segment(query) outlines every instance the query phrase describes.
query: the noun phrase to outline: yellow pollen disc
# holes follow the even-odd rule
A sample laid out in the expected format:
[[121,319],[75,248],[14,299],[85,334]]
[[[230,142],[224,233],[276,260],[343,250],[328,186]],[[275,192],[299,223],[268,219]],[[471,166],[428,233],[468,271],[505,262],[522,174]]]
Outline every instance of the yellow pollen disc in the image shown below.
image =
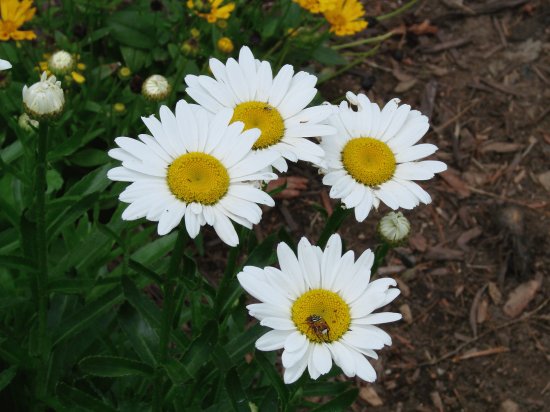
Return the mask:
[[253,149],[262,149],[273,145],[277,143],[283,138],[285,130],[283,118],[277,109],[267,103],[255,101],[251,101],[238,104],[235,108],[231,122],[240,121],[245,125],[244,130],[255,128],[260,129],[261,134],[257,141],[253,144]]
[[347,172],[357,181],[365,185],[373,187],[377,186],[391,179],[396,169],[396,162],[394,154],[387,144],[376,139],[368,137],[358,137],[350,140],[345,146],[342,152],[342,163]]
[[300,296],[294,303],[291,310],[292,319],[299,331],[307,336],[309,340],[317,343],[337,341],[348,329],[351,321],[350,312],[349,308],[345,301],[336,293],[325,289],[313,289]]
[[187,203],[197,202],[202,204],[209,205],[217,203],[228,191],[230,180],[227,170],[221,162],[213,156],[199,152],[190,152],[179,157],[169,165],[167,175],[167,183],[172,193],[179,199]]

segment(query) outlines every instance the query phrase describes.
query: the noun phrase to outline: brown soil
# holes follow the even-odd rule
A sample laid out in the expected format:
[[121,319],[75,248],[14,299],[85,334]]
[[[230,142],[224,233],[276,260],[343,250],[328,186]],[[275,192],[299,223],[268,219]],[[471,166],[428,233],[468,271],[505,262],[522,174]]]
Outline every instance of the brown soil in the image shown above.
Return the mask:
[[[550,4],[544,1],[491,0],[487,1],[428,0],[419,2],[414,11],[372,28],[367,36],[381,34],[392,28],[402,32],[383,44],[381,52],[351,73],[322,87],[324,98],[340,100],[347,90],[366,93],[381,104],[396,96],[430,116],[432,128],[424,140],[440,146],[435,157],[449,164],[449,172],[425,185],[434,202],[405,213],[414,226],[409,244],[390,254],[380,274],[397,277],[403,293],[388,309],[410,311],[413,320],[384,328],[395,338],[392,348],[382,351],[376,366],[380,379],[373,385],[362,384],[361,399],[354,404],[355,411],[550,411],[550,308],[548,294],[550,212],[549,203],[550,180]],[[328,193],[313,170],[309,171],[310,190],[296,201],[289,202],[273,220],[284,219],[297,236],[303,234],[315,240],[321,216],[312,212],[311,203],[323,204],[322,192]],[[358,252],[376,244],[375,223],[388,209],[382,208],[362,225],[350,220],[341,230],[348,247]],[[537,277],[543,284],[529,301],[530,293],[516,295],[525,306],[514,319],[502,310],[514,288]],[[367,10],[376,15],[398,7],[397,2],[376,1],[367,3]],[[304,174],[302,167],[296,174]]]
[[[423,185],[432,196],[434,203],[405,212],[413,228],[408,244],[390,253],[378,275],[396,277],[403,294],[386,309],[408,313],[410,320],[384,326],[394,339],[393,347],[381,351],[375,364],[379,378],[373,385],[358,381],[361,397],[353,406],[353,411],[550,411],[550,300],[548,296],[550,205],[550,4],[542,0],[421,0],[412,11],[374,26],[362,35],[370,37],[395,29],[400,32],[383,44],[379,54],[345,75],[322,86],[322,95],[328,100],[339,103],[346,91],[362,92],[381,105],[396,96],[430,117],[432,126],[424,141],[435,143],[440,149],[433,157],[446,162],[450,170]],[[260,237],[283,225],[297,239],[303,235],[315,242],[323,225],[323,217],[314,206],[335,207],[315,170],[301,164],[291,166],[289,174],[309,178],[309,186],[298,198],[277,201],[277,207],[266,211],[261,225],[254,229]],[[350,218],[340,230],[348,248],[359,252],[376,246],[376,222],[389,210],[383,206],[360,225]],[[365,3],[371,16],[397,9],[402,2],[374,0]],[[523,285],[514,295],[519,303],[515,318],[504,308],[514,290]],[[352,52],[368,51],[368,46],[353,48]]]

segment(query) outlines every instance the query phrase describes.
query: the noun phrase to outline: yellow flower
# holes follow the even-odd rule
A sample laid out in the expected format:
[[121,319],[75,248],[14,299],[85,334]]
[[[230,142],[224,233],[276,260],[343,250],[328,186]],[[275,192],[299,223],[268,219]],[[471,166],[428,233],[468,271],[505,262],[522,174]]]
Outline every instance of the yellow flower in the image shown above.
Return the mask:
[[338,0],[292,0],[303,8],[313,13],[318,13],[327,11],[335,7]]
[[232,41],[230,38],[226,37],[222,37],[218,40],[217,45],[218,49],[223,53],[229,54],[234,50],[234,46]]
[[79,84],[83,84],[85,81],[85,77],[81,74],[75,71],[73,71],[72,73],[71,71],[71,76],[74,81]]
[[197,15],[205,19],[210,23],[215,23],[219,19],[228,19],[231,13],[235,8],[235,3],[229,3],[222,6],[223,0],[187,0],[187,7],[195,11]]
[[365,11],[362,4],[357,0],[337,0],[335,7],[323,13],[325,18],[331,24],[330,32],[334,33],[338,36],[352,35],[363,30],[367,27],[367,22],[363,19],[365,15]]
[[24,23],[32,19],[36,11],[36,8],[32,7],[32,0],[0,0],[0,41],[7,41],[11,39],[16,40],[32,40],[36,38],[34,31],[22,31],[18,30]]

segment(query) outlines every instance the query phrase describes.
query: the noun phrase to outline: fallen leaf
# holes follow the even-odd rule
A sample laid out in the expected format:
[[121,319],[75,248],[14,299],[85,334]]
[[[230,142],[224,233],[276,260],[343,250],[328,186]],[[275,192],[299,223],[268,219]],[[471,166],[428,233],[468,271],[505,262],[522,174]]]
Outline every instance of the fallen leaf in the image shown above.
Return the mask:
[[403,316],[404,321],[409,324],[411,324],[413,321],[412,313],[409,305],[408,304],[404,304],[399,307],[399,310]]
[[425,20],[421,23],[412,25],[407,30],[419,36],[422,35],[429,34],[433,34],[437,33],[438,29],[435,25],[431,25],[429,20]]
[[547,191],[550,191],[550,171],[545,172],[541,173],[537,176],[537,177],[539,181],[542,185]]
[[396,93],[403,93],[411,89],[416,85],[417,81],[417,79],[411,79],[407,81],[403,81],[397,84],[393,91]]
[[535,278],[527,282],[522,283],[511,292],[503,308],[504,313],[509,317],[514,318],[521,314],[535,296],[537,292],[541,287],[543,278],[542,274],[538,273]]
[[457,172],[450,168],[447,170],[439,174],[445,181],[456,193],[460,199],[468,198],[471,194],[471,193],[466,184],[459,176]]
[[383,402],[375,390],[372,386],[365,386],[360,389],[359,393],[359,397],[371,405],[376,407],[378,406],[382,406]]
[[493,152],[498,153],[508,153],[515,152],[523,148],[524,145],[518,143],[514,143],[495,141],[491,141],[481,146],[480,151],[483,153]]
[[520,412],[520,408],[519,405],[510,399],[507,399],[501,403],[499,410],[499,412]]
[[464,250],[467,249],[467,244],[472,240],[480,236],[483,232],[482,228],[479,226],[477,226],[464,232],[460,235],[456,242],[458,247]]
[[483,298],[480,302],[477,309],[476,320],[478,324],[481,324],[487,320],[488,314],[488,310],[489,302],[487,298]]
[[430,393],[430,397],[434,405],[438,412],[444,412],[444,408],[442,400],[440,395],[439,392],[435,391],[434,391]]
[[495,282],[489,282],[488,287],[489,296],[490,296],[494,304],[500,304],[500,303],[502,299],[502,295],[498,287]]
[[429,260],[462,260],[464,256],[464,252],[460,250],[450,249],[439,246],[434,246],[429,248],[425,256]]
[[425,237],[421,234],[420,233],[416,233],[409,237],[409,245],[414,249],[420,252],[425,252],[427,248],[427,241]]

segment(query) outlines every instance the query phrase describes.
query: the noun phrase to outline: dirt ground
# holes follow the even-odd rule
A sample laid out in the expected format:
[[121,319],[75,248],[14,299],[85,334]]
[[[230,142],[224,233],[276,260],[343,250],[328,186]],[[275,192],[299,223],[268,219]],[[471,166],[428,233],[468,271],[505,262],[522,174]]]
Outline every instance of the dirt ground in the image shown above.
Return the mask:
[[[380,105],[397,96],[430,117],[432,127],[423,141],[435,143],[440,149],[434,157],[447,163],[450,170],[423,185],[432,196],[433,204],[405,212],[413,227],[408,244],[390,253],[378,276],[396,277],[402,294],[387,310],[401,310],[405,320],[384,328],[393,336],[393,347],[380,351],[380,359],[374,363],[380,377],[374,385],[358,381],[361,397],[353,406],[353,411],[497,411],[501,412],[550,411],[550,301],[548,292],[550,213],[550,5],[544,0],[422,0],[405,15],[377,23],[361,36],[372,37],[395,29],[398,33],[383,44],[379,54],[320,88],[324,98],[338,103],[347,90],[366,93]],[[289,174],[309,178],[308,188],[297,198],[279,201],[274,209],[267,210],[256,234],[260,236],[283,225],[296,237],[305,236],[314,241],[320,233],[322,218],[314,206],[335,207],[314,168],[292,166]],[[382,207],[361,225],[350,218],[340,231],[348,247],[358,252],[376,246],[375,224],[388,209]],[[379,15],[398,8],[402,2],[374,0],[365,3],[370,15]],[[364,52],[372,46],[361,46],[351,50]]]
[[[353,411],[550,411],[550,308],[548,294],[550,211],[550,5],[547,1],[492,0],[484,1],[424,0],[405,16],[387,20],[371,28],[366,35],[378,35],[395,28],[400,32],[384,44],[379,54],[348,74],[322,87],[324,98],[340,100],[345,91],[364,92],[381,104],[396,96],[430,116],[432,127],[424,140],[440,146],[435,157],[448,163],[449,171],[425,185],[434,202],[406,213],[414,228],[408,244],[390,254],[380,274],[397,278],[403,295],[390,306],[404,314],[404,321],[386,328],[395,339],[392,348],[381,351],[376,366],[380,379],[373,385],[361,384],[361,399],[354,404]],[[298,198],[281,204],[266,216],[275,225],[282,220],[294,234],[317,239],[320,215],[311,207],[315,203],[334,206],[314,169],[294,169],[295,174],[309,177],[309,189]],[[349,248],[359,252],[375,244],[375,218],[359,224],[351,220],[340,230]],[[397,2],[369,1],[366,9],[374,15],[398,8]],[[374,216],[379,217],[388,210],[382,208]]]

